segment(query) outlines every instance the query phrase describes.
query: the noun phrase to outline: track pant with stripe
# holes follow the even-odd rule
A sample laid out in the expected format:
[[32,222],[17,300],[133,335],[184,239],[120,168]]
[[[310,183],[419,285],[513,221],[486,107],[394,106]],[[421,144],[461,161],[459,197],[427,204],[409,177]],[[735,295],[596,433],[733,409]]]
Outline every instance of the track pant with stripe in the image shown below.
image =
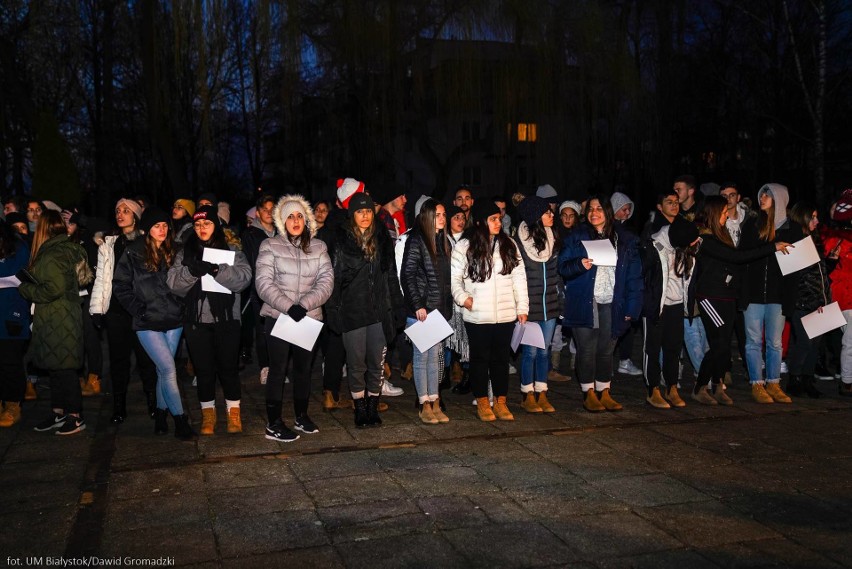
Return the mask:
[[727,371],[731,370],[731,340],[736,321],[737,309],[735,299],[702,299],[698,302],[702,320],[709,345],[709,349],[702,362],[694,390],[696,392],[702,386],[706,385],[710,382],[717,384],[721,381]]
[[[662,314],[654,321],[648,318],[643,318],[644,330],[644,349],[643,368],[645,381],[649,396],[654,388],[661,384],[666,387],[676,385],[678,381],[680,354],[684,338],[683,314],[685,306],[681,303],[674,305],[667,305],[663,307]],[[662,348],[662,371],[660,364],[660,352]]]

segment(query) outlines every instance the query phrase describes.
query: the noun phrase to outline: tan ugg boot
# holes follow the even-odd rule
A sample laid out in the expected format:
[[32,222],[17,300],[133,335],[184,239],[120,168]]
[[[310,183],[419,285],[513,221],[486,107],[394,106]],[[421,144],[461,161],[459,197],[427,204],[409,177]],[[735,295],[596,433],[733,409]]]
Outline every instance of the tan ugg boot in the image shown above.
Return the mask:
[[547,391],[537,392],[537,402],[543,413],[554,413],[555,409],[552,405],[547,398]]
[[693,392],[691,396],[694,400],[702,404],[709,405],[718,405],[718,403],[714,397],[710,394],[706,385],[700,388],[697,392]]
[[716,388],[713,396],[719,404],[730,406],[733,405],[733,401],[727,394],[723,384],[719,383],[720,384],[716,384]]
[[758,383],[754,383],[752,386],[752,396],[755,402],[762,404],[770,404],[774,403],[774,400],[766,390],[763,384]]
[[526,412],[531,413],[540,413],[544,412],[536,400],[533,392],[526,392],[524,396],[522,403],[522,407]]
[[438,424],[438,420],[435,416],[432,410],[432,405],[430,401],[424,401],[420,406],[419,417],[421,421],[426,424]]
[[86,397],[92,396],[100,394],[101,390],[101,386],[99,378],[97,374],[90,373],[86,381],[81,383],[81,387],[82,395]]
[[6,402],[5,408],[1,414],[0,412],[0,427],[4,428],[13,426],[19,422],[21,418],[21,410],[20,403],[16,402]]
[[601,403],[598,398],[593,387],[586,391],[583,406],[587,411],[595,413],[605,411],[606,409]]
[[411,380],[413,377],[413,366],[411,362],[409,362],[406,366],[405,371],[401,372],[400,377],[403,379],[407,380]]
[[37,400],[37,392],[35,388],[33,383],[29,381],[26,381],[25,400]]
[[646,402],[650,404],[653,407],[659,409],[670,409],[671,405],[662,397],[659,387],[654,387],[650,396],[646,397]]
[[775,402],[780,403],[792,403],[792,399],[781,389],[780,384],[776,382],[766,383],[765,390]]
[[506,421],[514,421],[514,417],[508,408],[506,400],[506,396],[497,396],[495,400],[493,411],[495,415],[499,420]]
[[214,433],[216,421],[216,412],[215,408],[202,408],[202,425],[200,430],[200,434],[205,435],[213,435]]
[[491,407],[488,397],[480,397],[476,399],[477,405],[477,414],[478,418],[482,421],[487,422],[495,421],[496,417]]
[[435,399],[437,400],[432,401],[432,412],[436,419],[441,423],[448,423],[450,420],[440,407],[440,399]]
[[242,432],[241,416],[241,412],[240,407],[232,407],[228,410],[227,417],[227,432],[233,434]]
[[452,365],[451,370],[451,381],[454,383],[458,383],[462,380],[463,371],[461,365],[458,361],[454,361]]
[[668,388],[664,397],[670,404],[672,406],[677,408],[681,408],[686,406],[685,402],[679,395],[678,390],[676,386],[672,386]]
[[620,411],[623,409],[622,405],[617,402],[611,397],[609,388],[605,388],[607,389],[602,390],[599,399],[600,402],[607,411]]

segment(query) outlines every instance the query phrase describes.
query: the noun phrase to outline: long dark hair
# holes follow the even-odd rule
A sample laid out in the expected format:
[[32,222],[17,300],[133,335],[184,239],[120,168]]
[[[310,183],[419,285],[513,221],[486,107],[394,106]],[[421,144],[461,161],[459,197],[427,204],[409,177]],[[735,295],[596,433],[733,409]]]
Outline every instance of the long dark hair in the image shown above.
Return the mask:
[[16,246],[18,241],[22,241],[17,235],[15,231],[8,222],[2,221],[4,222],[0,222],[0,259],[7,259],[12,257],[15,253]]
[[694,264],[695,258],[698,248],[698,243],[682,248],[678,247],[675,248],[675,254],[674,271],[676,276],[687,279],[690,277]]
[[375,260],[378,246],[378,238],[375,212],[373,212],[371,224],[362,234],[360,228],[356,224],[354,215],[350,216],[349,222],[345,227],[353,236],[356,243],[364,255],[365,259],[371,262]]
[[[471,228],[466,232],[466,236],[470,243],[467,253],[467,260],[468,264],[466,276],[474,282],[485,282],[491,278],[493,267],[492,240],[486,220],[476,220]],[[502,265],[501,275],[509,275],[518,264],[516,244],[503,231],[499,231],[494,240],[499,248]]]
[[790,219],[801,227],[805,235],[810,235],[811,233],[809,226],[813,218],[813,213],[818,209],[811,203],[806,201],[795,203],[790,213]]
[[764,241],[769,242],[774,241],[776,229],[775,228],[775,208],[776,206],[774,196],[769,194],[772,200],[772,204],[766,212],[761,208],[759,209],[758,216],[759,238]]
[[715,195],[705,197],[703,208],[700,215],[697,220],[701,233],[713,235],[717,239],[723,243],[733,248],[735,246],[731,237],[726,227],[719,222],[720,218],[723,211],[727,209],[727,200],[721,196]]
[[150,272],[158,272],[163,264],[167,270],[172,266],[176,253],[176,247],[171,226],[167,223],[168,230],[164,240],[158,248],[149,231],[145,234],[145,245],[144,268]]
[[[587,224],[592,201],[598,201],[604,212],[605,218],[605,222],[603,230],[598,234],[610,240],[615,246],[615,241],[614,214],[610,200],[608,196],[603,194],[594,194],[587,199],[586,206],[586,218]],[[590,229],[594,232],[596,231],[589,222]]]
[[446,229],[438,231],[435,228],[435,221],[437,213],[437,208],[440,204],[434,200],[429,199],[422,205],[417,220],[418,226],[432,261],[434,264],[438,251],[438,244],[440,244],[444,256],[450,257],[450,245],[446,233]]

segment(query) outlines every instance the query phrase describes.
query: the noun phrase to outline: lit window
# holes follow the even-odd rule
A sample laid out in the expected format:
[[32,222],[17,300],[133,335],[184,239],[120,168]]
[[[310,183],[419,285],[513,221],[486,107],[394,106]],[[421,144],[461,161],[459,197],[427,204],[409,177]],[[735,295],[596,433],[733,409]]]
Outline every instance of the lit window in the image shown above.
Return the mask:
[[520,142],[535,142],[537,139],[537,123],[518,123],[517,128],[517,140]]

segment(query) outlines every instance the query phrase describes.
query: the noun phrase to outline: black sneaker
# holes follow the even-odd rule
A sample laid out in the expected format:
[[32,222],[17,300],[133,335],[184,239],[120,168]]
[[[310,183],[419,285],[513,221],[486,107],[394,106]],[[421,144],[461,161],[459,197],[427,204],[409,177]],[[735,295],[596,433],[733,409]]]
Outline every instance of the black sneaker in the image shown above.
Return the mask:
[[86,425],[84,419],[81,417],[76,417],[68,415],[63,425],[56,431],[55,435],[70,435],[78,433],[86,429]]
[[265,438],[268,439],[288,443],[300,439],[299,435],[295,433],[285,426],[282,420],[278,419],[272,424],[267,426],[265,432]]
[[306,415],[296,418],[294,424],[295,429],[304,433],[309,434],[314,434],[319,432],[319,430],[315,423]]
[[53,413],[51,417],[40,423],[34,427],[34,431],[40,432],[44,432],[60,428],[63,426],[67,419],[67,415],[61,415],[57,413]]

